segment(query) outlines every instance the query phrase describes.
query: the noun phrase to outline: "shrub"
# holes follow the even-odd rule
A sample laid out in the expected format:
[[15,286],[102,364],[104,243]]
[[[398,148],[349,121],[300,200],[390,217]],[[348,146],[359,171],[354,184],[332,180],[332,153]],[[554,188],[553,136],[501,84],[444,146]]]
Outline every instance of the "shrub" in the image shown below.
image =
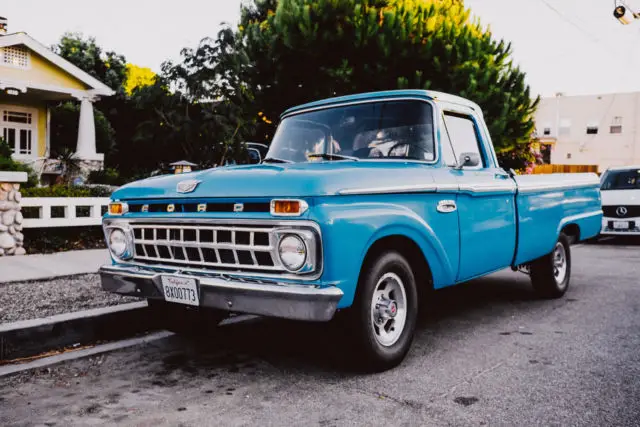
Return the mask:
[[90,227],[81,227],[41,228],[31,228],[23,230],[25,238],[25,248],[29,254],[40,253],[52,253],[71,250],[93,249],[104,248],[106,247],[101,226],[92,226]]
[[120,176],[119,170],[112,168],[105,168],[107,169],[96,171],[91,171],[88,177],[88,181],[93,184],[101,184],[115,186],[119,186],[125,184],[127,180]]
[[112,191],[109,187],[93,186],[89,187],[81,186],[75,186],[55,185],[48,187],[28,188],[21,191],[24,198],[25,197],[107,197],[111,195]]
[[0,139],[0,171],[27,172],[28,176],[28,181],[22,184],[22,188],[28,188],[35,187],[38,183],[38,179],[36,173],[29,166],[16,161],[11,158],[11,149],[1,136]]

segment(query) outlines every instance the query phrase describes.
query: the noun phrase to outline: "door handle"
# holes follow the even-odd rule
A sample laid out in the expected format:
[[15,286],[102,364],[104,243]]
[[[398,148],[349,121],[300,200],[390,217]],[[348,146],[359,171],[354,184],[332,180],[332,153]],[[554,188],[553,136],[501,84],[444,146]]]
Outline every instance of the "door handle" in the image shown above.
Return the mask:
[[437,208],[436,208],[438,212],[443,213],[449,213],[453,212],[457,210],[457,206],[455,201],[453,200],[442,200],[438,202]]

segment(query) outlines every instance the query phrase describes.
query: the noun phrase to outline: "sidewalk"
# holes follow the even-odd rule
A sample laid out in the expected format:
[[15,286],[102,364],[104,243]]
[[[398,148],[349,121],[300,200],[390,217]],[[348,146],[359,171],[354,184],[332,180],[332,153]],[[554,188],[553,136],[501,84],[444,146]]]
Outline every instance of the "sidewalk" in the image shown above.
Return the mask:
[[94,249],[90,250],[83,250],[63,252],[54,254],[39,254],[20,256],[8,256],[0,257],[0,283],[33,280],[39,280],[62,276],[90,273],[97,273],[100,266],[110,262],[109,254],[107,249]]

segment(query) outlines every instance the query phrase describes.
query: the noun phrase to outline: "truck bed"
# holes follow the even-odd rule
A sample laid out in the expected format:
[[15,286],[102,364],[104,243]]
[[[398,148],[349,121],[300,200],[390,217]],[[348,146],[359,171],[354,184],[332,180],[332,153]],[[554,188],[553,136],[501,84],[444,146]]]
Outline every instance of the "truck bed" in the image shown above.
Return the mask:
[[576,237],[577,242],[597,236],[600,230],[602,213],[598,176],[593,173],[530,175],[515,176],[517,187],[516,202],[518,219],[517,244],[514,265],[524,264],[549,253],[554,246],[560,232],[564,229]]

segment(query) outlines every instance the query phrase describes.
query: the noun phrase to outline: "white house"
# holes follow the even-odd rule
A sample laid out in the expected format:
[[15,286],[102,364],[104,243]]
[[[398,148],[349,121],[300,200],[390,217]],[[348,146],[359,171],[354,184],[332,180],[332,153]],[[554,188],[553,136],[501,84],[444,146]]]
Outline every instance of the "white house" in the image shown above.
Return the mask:
[[535,117],[536,133],[542,145],[550,145],[550,162],[554,164],[575,165],[597,165],[600,172],[604,171],[607,167],[640,164],[640,92],[580,96],[564,96],[560,94],[554,97],[542,98]]

